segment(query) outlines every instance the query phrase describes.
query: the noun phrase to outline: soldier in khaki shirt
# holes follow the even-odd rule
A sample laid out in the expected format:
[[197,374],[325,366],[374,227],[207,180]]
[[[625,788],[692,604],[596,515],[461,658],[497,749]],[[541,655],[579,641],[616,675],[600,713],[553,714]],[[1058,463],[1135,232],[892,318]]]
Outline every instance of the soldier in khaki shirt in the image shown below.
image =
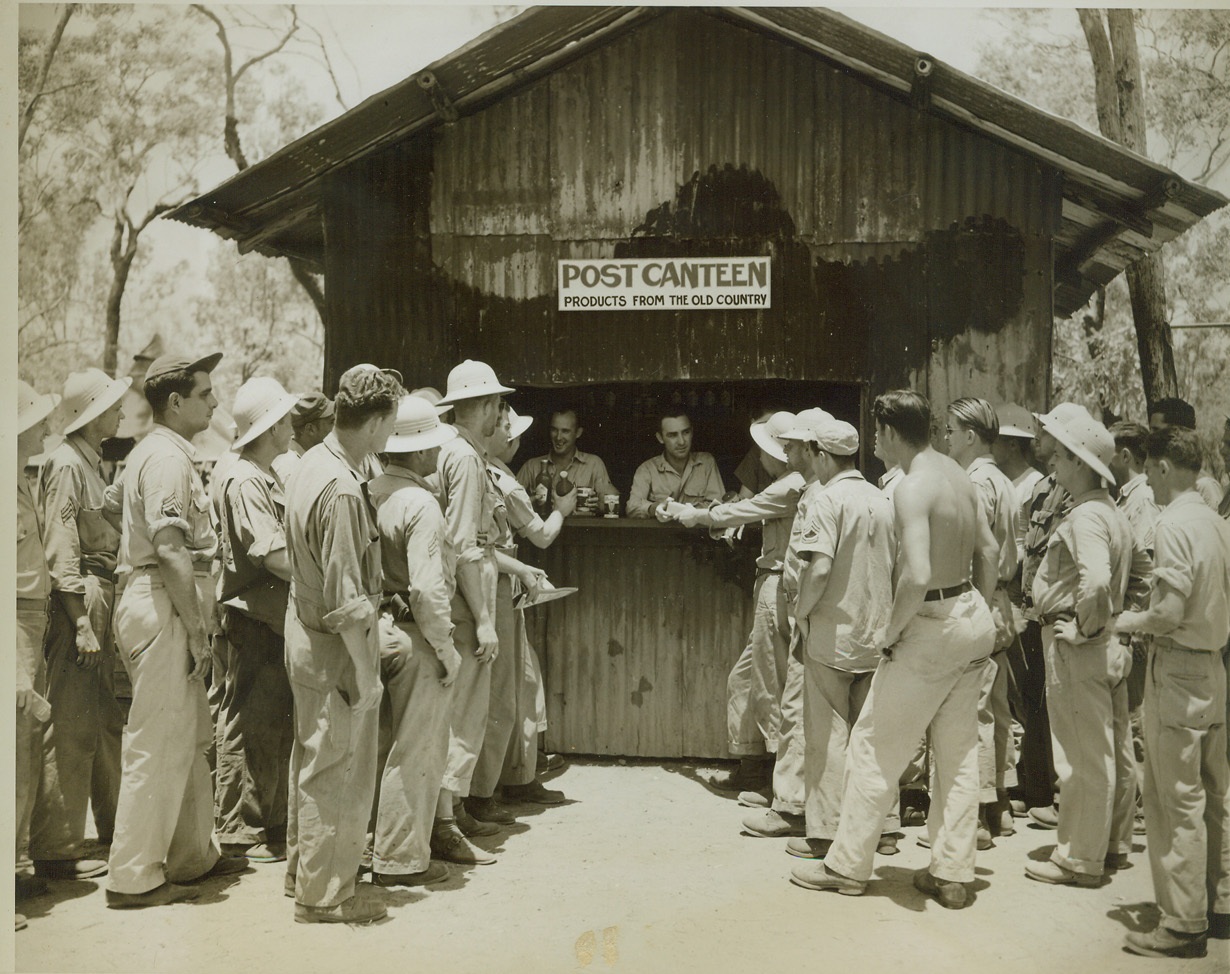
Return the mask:
[[[45,671],[42,650],[47,621],[47,603],[51,588],[44,552],[41,520],[24,471],[27,460],[41,451],[48,432],[46,420],[59,403],[59,396],[39,394],[26,383],[18,381],[17,453],[16,630],[16,753],[15,776],[16,897],[18,901],[45,891],[46,883],[30,874],[26,848],[41,765],[43,736],[40,725],[51,713],[42,694],[45,689]],[[18,914],[16,922],[17,929],[24,927],[26,919]]]
[[195,897],[198,890],[180,884],[245,869],[246,858],[220,858],[213,830],[213,802],[206,752],[213,735],[204,686],[211,659],[207,633],[214,597],[210,568],[218,542],[210,522],[206,493],[195,467],[191,438],[208,427],[216,403],[210,377],[222,354],[197,359],[168,353],[152,362],[147,372],[144,393],[153,410],[154,427],[130,454],[125,472],[119,570],[131,573],[115,614],[116,642],[133,684],[133,700],[124,740],[122,777],[107,889],[107,906],[122,908],[157,906]]
[[48,699],[52,707],[52,721],[45,730],[43,774],[31,835],[31,852],[38,873],[52,878],[85,879],[104,874],[106,862],[80,860],[88,805],[92,805],[100,841],[109,845],[113,835],[120,782],[124,715],[114,692],[116,659],[112,629],[116,560],[120,537],[118,520],[103,513],[105,483],[99,470],[102,440],[114,436],[122,415],[121,400],[132,379],[113,380],[99,369],[70,374],[64,389],[64,406],[70,417],[65,442],[50,455],[41,473],[40,494],[43,507],[48,565],[52,581],[52,608],[45,651],[48,667]]

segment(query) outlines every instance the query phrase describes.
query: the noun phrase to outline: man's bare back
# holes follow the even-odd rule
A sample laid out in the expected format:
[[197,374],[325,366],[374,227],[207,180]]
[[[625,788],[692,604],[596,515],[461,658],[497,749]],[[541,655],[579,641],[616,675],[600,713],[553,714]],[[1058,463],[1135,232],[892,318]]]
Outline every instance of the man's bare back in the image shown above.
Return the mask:
[[909,534],[910,521],[925,517],[928,523],[930,574],[929,589],[954,587],[970,579],[980,522],[975,489],[964,470],[952,459],[929,447],[915,455],[895,495],[903,501],[896,504],[902,537]]

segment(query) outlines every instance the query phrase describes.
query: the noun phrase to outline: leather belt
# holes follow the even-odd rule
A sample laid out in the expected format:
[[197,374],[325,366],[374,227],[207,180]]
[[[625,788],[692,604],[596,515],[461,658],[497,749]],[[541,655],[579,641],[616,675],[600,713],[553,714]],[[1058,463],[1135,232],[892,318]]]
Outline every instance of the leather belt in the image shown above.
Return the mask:
[[968,579],[957,585],[945,588],[938,588],[927,591],[924,597],[924,601],[938,601],[956,597],[969,591],[973,588],[972,584]]

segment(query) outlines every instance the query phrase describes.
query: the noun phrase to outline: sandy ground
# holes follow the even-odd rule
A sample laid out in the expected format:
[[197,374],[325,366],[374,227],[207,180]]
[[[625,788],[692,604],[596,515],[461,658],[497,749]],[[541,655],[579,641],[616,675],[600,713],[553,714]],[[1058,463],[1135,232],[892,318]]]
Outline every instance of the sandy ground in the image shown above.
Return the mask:
[[519,823],[490,840],[478,840],[500,857],[496,865],[454,869],[451,880],[428,891],[387,891],[390,919],[369,927],[294,924],[292,902],[282,895],[283,866],[257,865],[241,876],[210,881],[196,903],[132,912],[106,910],[101,883],[56,883],[52,894],[24,904],[30,927],[16,935],[17,971],[398,972],[649,972],[818,970],[872,972],[1133,972],[1164,971],[1185,974],[1230,971],[1230,941],[1210,941],[1209,957],[1197,962],[1138,958],[1121,950],[1124,933],[1156,924],[1148,866],[1140,844],[1129,868],[1097,890],[1051,887],[1024,878],[1024,861],[1049,854],[1055,834],[1018,822],[1018,832],[979,856],[975,903],[965,911],[949,912],[911,888],[912,872],[928,863],[928,853],[914,842],[921,828],[907,828],[898,856],[878,858],[876,878],[862,898],[803,890],[787,882],[792,863],[781,840],[758,839],[739,834],[744,809],[701,783],[713,766],[572,761],[553,781],[572,801],[561,807],[517,806]]

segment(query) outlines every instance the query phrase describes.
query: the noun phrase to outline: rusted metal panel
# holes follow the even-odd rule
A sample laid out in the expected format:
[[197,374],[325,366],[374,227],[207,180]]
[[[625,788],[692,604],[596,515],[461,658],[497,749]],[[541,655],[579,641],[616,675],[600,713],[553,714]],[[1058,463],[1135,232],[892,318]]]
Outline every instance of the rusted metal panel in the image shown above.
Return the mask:
[[528,612],[539,617],[532,630],[544,667],[548,709],[548,745],[553,749],[569,753],[708,758],[726,757],[725,708],[727,673],[742,649],[752,621],[751,584],[755,551],[749,548],[734,555],[701,533],[644,523],[577,520],[543,556],[543,565],[556,583],[579,586],[578,595]]

